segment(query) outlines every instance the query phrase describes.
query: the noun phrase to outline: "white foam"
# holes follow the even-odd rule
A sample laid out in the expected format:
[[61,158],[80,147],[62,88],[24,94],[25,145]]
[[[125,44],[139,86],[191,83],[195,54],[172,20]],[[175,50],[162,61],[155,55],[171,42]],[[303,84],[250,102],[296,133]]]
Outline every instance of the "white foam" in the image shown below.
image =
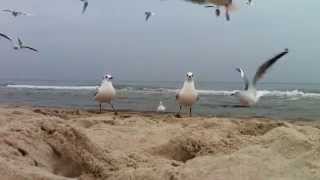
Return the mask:
[[[257,92],[257,96],[261,97],[265,96],[284,97],[298,98],[303,97],[309,97],[314,98],[312,97],[320,98],[320,93],[314,93],[304,92],[300,90],[289,90],[285,91],[275,90],[260,90],[258,91]],[[44,89],[51,90],[49,89],[56,90],[96,90],[98,86],[52,86],[30,85],[7,85],[6,87],[10,88],[25,89]],[[149,94],[160,93],[176,93],[180,90],[178,89],[174,89],[152,88],[145,88],[138,90],[131,87],[126,87],[118,90],[122,91],[133,92]],[[239,90],[198,90],[199,95],[212,95],[225,96],[229,96]]]
[[38,85],[40,86],[36,85],[7,85],[6,87],[10,88],[25,89],[41,89],[46,90],[44,89],[50,90],[48,89],[61,90],[94,90],[98,87],[96,86],[44,86]]

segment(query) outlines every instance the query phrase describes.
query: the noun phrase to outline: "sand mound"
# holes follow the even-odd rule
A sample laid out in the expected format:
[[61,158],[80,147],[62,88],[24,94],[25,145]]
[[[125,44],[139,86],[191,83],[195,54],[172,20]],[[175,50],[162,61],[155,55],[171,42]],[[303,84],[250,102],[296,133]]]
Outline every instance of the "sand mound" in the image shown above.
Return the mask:
[[92,111],[55,109],[10,108],[2,107],[0,111],[0,179],[10,179],[14,180],[27,179],[43,180],[96,179],[162,179],[175,180],[190,179],[227,180],[242,179],[251,180],[320,179],[320,134],[319,123],[295,123],[281,122],[264,119],[234,119],[200,118],[186,118],[178,119],[168,115],[163,115],[136,113],[123,113],[117,117],[110,113],[98,114]]

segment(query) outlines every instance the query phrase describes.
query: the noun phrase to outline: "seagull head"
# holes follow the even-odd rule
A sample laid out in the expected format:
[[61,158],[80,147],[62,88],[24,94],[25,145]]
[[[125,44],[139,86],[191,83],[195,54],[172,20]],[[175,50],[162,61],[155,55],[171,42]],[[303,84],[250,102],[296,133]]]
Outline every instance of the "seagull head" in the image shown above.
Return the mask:
[[194,80],[193,79],[194,76],[192,72],[189,72],[186,74],[187,78],[188,81]]
[[107,73],[108,74],[105,74],[104,78],[105,80],[109,80],[109,81],[113,79],[112,75]]

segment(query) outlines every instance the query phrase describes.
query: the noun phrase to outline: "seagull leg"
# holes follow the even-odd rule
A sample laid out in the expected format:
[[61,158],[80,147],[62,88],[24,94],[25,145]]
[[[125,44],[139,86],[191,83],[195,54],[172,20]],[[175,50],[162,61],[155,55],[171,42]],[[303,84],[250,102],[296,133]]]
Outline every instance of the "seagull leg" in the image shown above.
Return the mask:
[[117,110],[116,110],[111,102],[108,104],[110,104],[113,110],[115,115],[119,114],[118,113]]
[[181,117],[180,113],[182,109],[182,106],[180,104],[179,109],[179,110],[177,114],[176,113],[176,117],[180,118]]
[[192,106],[190,106],[189,116],[192,117]]
[[100,103],[99,105],[100,109],[100,113],[102,113],[102,104]]

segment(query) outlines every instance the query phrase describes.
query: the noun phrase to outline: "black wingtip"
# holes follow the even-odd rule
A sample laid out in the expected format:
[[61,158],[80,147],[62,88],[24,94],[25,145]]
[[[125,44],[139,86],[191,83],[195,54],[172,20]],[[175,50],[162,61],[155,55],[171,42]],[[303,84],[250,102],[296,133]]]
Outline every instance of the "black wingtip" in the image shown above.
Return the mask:
[[288,53],[289,51],[289,49],[287,48],[285,48],[284,52]]

